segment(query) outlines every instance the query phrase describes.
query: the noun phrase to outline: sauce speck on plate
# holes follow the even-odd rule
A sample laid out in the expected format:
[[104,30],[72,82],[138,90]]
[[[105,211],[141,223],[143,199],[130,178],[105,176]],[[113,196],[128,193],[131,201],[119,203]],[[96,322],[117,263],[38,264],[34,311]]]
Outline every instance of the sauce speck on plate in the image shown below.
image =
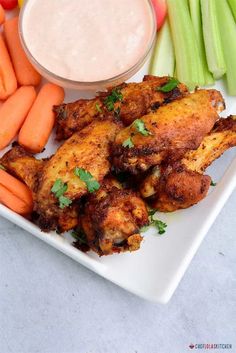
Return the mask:
[[150,5],[148,0],[52,0],[29,0],[25,8],[22,27],[25,42],[30,53],[38,63],[51,72],[61,77],[82,82],[94,82],[111,78],[123,73],[131,68],[144,56],[152,36],[153,26],[153,20]]

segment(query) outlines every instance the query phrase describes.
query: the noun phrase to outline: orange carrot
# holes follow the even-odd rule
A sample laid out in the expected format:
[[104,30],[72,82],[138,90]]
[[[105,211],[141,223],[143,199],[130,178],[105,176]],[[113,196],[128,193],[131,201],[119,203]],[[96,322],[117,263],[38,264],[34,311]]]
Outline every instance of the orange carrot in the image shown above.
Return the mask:
[[0,202],[19,214],[29,214],[33,209],[33,203],[32,194],[29,188],[24,184],[3,170],[0,169]]
[[6,147],[17,134],[21,127],[32,105],[36,98],[36,94],[35,90],[33,86],[22,86],[11,96],[4,102],[0,108],[0,150]]
[[17,83],[14,71],[9,54],[8,53],[6,46],[3,39],[1,35],[0,36],[0,99],[5,99],[9,96],[15,91],[17,87]]
[[4,33],[6,41],[7,46],[11,57],[17,80],[20,85],[30,85],[37,86],[41,80],[41,75],[37,72],[29,61],[22,47],[20,40],[18,28],[18,17],[16,17],[5,21],[4,26]]
[[46,83],[41,89],[26,119],[21,129],[19,134],[18,139],[19,144],[29,151],[33,153],[38,153],[42,151],[46,144],[53,128],[55,121],[55,115],[53,111],[53,105],[57,105],[62,103],[64,99],[64,90],[60,87],[56,85],[51,83]]
[[0,26],[5,20],[5,12],[1,4],[0,5]]

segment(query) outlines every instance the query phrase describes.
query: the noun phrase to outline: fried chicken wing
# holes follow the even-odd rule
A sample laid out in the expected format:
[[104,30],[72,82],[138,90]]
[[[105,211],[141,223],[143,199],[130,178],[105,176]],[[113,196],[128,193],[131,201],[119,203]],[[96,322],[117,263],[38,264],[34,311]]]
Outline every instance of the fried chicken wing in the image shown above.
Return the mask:
[[120,128],[120,124],[111,120],[104,121],[96,121],[91,124],[79,132],[75,134],[63,144],[51,158],[46,162],[39,180],[39,184],[37,192],[37,199],[35,203],[35,209],[40,216],[39,224],[46,230],[48,224],[48,229],[56,229],[58,217],[61,214],[70,213],[70,206],[68,210],[59,208],[58,200],[51,190],[55,182],[58,180],[67,185],[67,190],[62,195],[72,201],[79,199],[88,192],[85,182],[80,179],[75,173],[75,168],[77,167],[89,172],[96,181],[101,182],[110,169],[109,156],[109,145],[114,139]]
[[74,132],[79,131],[96,119],[113,115],[119,115],[119,117],[125,125],[129,125],[136,119],[146,114],[150,111],[155,110],[160,106],[182,97],[188,93],[187,87],[183,84],[179,84],[174,90],[165,93],[157,90],[157,88],[162,86],[168,82],[169,77],[165,77],[145,76],[143,82],[139,83],[125,83],[115,88],[116,91],[120,92],[122,98],[114,103],[114,109],[111,109],[106,103],[106,99],[112,92],[112,88],[105,93],[100,93],[95,99],[81,99],[72,103],[59,105],[54,108],[57,119],[57,140],[65,139],[71,136]]
[[224,109],[224,101],[220,93],[215,90],[199,90],[194,93],[187,96],[177,101],[174,101],[165,106],[161,106],[157,111],[144,116],[141,119],[142,128],[147,132],[144,135],[143,130],[139,131],[135,123],[121,130],[115,139],[112,150],[113,158],[113,164],[117,171],[128,171],[135,174],[141,171],[146,171],[149,167],[159,164],[166,159],[173,160],[177,160],[181,158],[187,150],[197,149],[205,135],[213,128],[214,124],[218,118],[218,113]]
[[100,255],[107,255],[115,252],[132,251],[139,249],[142,238],[139,231],[141,227],[148,224],[148,214],[146,206],[144,202],[137,193],[129,189],[123,189],[121,185],[114,178],[106,178],[100,189],[95,194],[89,195],[87,202],[85,206],[84,215],[81,216],[81,221],[82,227],[86,235],[89,247]]
[[30,188],[33,193],[35,199],[35,194],[37,190],[38,180],[38,176],[42,169],[44,164],[44,160],[38,160],[29,153],[22,147],[18,145],[16,145],[10,150],[1,158],[0,162],[7,170],[9,172],[16,177],[21,180]]
[[198,149],[192,151],[188,151],[181,160],[171,165],[156,166],[152,171],[145,179],[141,185],[140,190],[142,197],[147,198],[154,208],[166,212],[189,207],[197,203],[205,197],[208,191],[212,179],[206,175],[202,175],[207,167],[216,159],[220,157],[228,148],[236,146],[236,120],[234,116],[231,117],[217,121],[213,129],[203,140]]

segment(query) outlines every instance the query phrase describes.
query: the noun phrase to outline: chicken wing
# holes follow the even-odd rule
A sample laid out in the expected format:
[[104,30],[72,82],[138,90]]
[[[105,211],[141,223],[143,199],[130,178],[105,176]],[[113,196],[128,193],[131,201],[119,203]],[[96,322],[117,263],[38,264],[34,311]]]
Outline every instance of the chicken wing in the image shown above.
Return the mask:
[[128,171],[135,174],[141,171],[146,171],[149,167],[159,164],[164,160],[177,160],[181,158],[187,150],[198,148],[205,135],[213,128],[214,124],[218,118],[218,113],[224,109],[224,101],[220,93],[215,90],[199,90],[177,101],[174,101],[165,106],[161,106],[157,111],[144,116],[138,122],[138,126],[136,121],[128,127],[122,129],[115,139],[112,150],[113,158],[113,164],[117,171]]
[[87,203],[85,205],[84,215],[81,216],[81,222],[84,233],[85,232],[88,246],[100,255],[107,255],[115,252],[132,251],[139,249],[142,238],[140,234],[140,228],[149,223],[147,209],[144,202],[137,193],[129,189],[123,189],[121,185],[114,178],[106,178],[102,186],[95,194],[89,195]]
[[[179,84],[174,90],[165,93],[157,90],[157,88],[162,86],[168,82],[169,77],[165,77],[145,76],[143,82],[139,83],[125,83],[115,88],[109,90],[105,93],[100,93],[96,98],[88,100],[86,99],[81,99],[72,103],[59,105],[54,108],[57,119],[57,140],[65,139],[71,136],[74,132],[79,131],[96,119],[113,115],[118,116],[125,125],[129,125],[136,119],[146,114],[150,111],[155,111],[161,105],[166,104],[178,98],[182,97],[188,93],[187,87],[183,84]],[[119,92],[120,96],[116,97],[114,106],[109,106],[107,98],[113,94],[112,92]]]
[[62,195],[71,201],[77,200],[88,193],[86,183],[79,178],[75,173],[75,167],[82,169],[91,174],[94,179],[100,183],[108,172],[110,168],[110,164],[108,159],[109,155],[109,146],[120,129],[120,124],[111,120],[104,121],[96,121],[91,124],[79,132],[75,134],[63,144],[51,158],[46,162],[39,180],[39,184],[37,192],[37,198],[35,204],[35,210],[40,215],[39,224],[44,229],[55,229],[57,226],[58,218],[61,214],[70,213],[70,206],[62,209],[59,206],[58,199],[51,190],[56,181],[59,180],[68,188]]
[[207,167],[216,159],[220,157],[228,148],[236,146],[236,120],[234,116],[217,121],[213,129],[203,140],[198,149],[192,151],[188,151],[184,156],[181,161],[176,162],[172,165],[168,165],[156,166],[152,171],[145,179],[141,185],[140,190],[142,197],[147,198],[153,207],[161,211],[174,211],[178,209],[189,207],[197,203],[205,197],[208,191],[212,179],[206,175],[202,175]]

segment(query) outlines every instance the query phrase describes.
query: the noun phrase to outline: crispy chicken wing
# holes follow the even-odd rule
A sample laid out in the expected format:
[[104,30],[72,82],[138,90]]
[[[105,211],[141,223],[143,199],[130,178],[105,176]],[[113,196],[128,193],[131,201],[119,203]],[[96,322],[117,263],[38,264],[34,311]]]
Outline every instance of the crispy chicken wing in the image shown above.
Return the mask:
[[33,193],[33,197],[35,198],[35,194],[37,190],[38,180],[38,176],[42,169],[44,164],[44,160],[38,160],[31,155],[31,154],[24,150],[24,148],[18,145],[16,145],[10,150],[1,158],[0,163],[13,175],[24,182],[31,189]]
[[82,227],[86,235],[89,247],[100,255],[107,255],[115,252],[132,251],[139,249],[142,238],[139,229],[143,226],[148,224],[148,214],[146,206],[144,202],[137,193],[129,189],[123,189],[121,185],[114,178],[106,178],[102,186],[95,194],[89,195],[85,208],[84,215],[81,216],[81,221]]
[[142,196],[149,199],[153,207],[165,212],[189,207],[197,203],[205,197],[208,191],[211,181],[210,177],[202,174],[209,165],[229,148],[236,146],[236,120],[233,116],[226,119],[221,119],[217,121],[212,131],[205,137],[197,150],[188,151],[181,160],[171,165],[156,166],[143,182],[140,187],[140,191]]
[[135,122],[126,128],[122,129],[115,139],[113,146],[113,163],[117,171],[128,171],[134,174],[146,170],[151,166],[159,164],[166,159],[173,160],[177,160],[181,158],[187,150],[198,148],[205,135],[213,128],[214,124],[218,118],[218,113],[224,109],[224,101],[220,93],[215,90],[199,90],[194,93],[187,96],[177,101],[174,101],[167,105],[160,107],[156,112],[143,116],[141,120],[142,127],[146,132],[144,135],[143,130],[139,131]]
[[54,108],[57,118],[57,140],[65,139],[71,136],[74,132],[79,131],[96,119],[109,116],[118,115],[125,125],[129,125],[136,119],[146,114],[150,111],[155,110],[161,105],[166,104],[178,98],[182,97],[188,93],[187,87],[183,84],[179,84],[174,90],[165,93],[157,90],[157,87],[161,87],[168,82],[169,77],[165,77],[145,76],[143,82],[139,83],[125,83],[115,88],[123,97],[114,104],[114,109],[109,108],[106,103],[106,99],[112,92],[112,88],[105,93],[100,93],[95,99],[81,99],[72,103],[59,105]]
[[108,159],[109,155],[109,145],[114,139],[120,128],[119,124],[111,120],[104,121],[96,121],[91,124],[79,132],[74,134],[70,139],[68,139],[46,163],[40,178],[37,194],[37,200],[35,204],[35,209],[40,216],[40,224],[45,229],[49,224],[49,229],[55,228],[57,224],[58,215],[69,211],[58,207],[58,200],[51,191],[54,184],[58,179],[67,185],[67,189],[63,195],[71,201],[78,200],[84,195],[88,193],[85,182],[75,175],[75,168],[79,167],[90,173],[96,181],[101,182],[110,169],[110,164]]

